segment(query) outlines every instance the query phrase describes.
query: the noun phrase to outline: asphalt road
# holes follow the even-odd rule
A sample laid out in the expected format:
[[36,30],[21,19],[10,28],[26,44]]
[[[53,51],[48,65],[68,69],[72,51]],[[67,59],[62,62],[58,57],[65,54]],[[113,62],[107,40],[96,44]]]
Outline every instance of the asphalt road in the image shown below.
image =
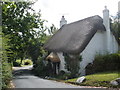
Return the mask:
[[14,72],[13,82],[15,86],[15,88],[87,88],[83,86],[78,86],[64,83],[51,80],[43,79],[36,76],[32,75],[30,71],[32,67],[33,66],[29,66],[27,67],[23,67],[17,68]]

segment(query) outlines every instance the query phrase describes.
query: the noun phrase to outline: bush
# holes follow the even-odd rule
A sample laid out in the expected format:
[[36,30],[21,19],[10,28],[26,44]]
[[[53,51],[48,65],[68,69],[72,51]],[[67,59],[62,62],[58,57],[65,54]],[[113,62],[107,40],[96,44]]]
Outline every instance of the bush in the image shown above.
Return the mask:
[[21,60],[19,59],[17,60],[14,62],[13,61],[13,66],[17,66],[15,67],[19,66],[30,65],[32,65],[33,64],[31,60],[29,59],[22,60],[22,64],[21,65]]
[[13,66],[19,67],[20,65],[21,67],[20,63],[16,62],[13,62]]
[[24,65],[29,65],[30,63],[29,62],[25,62]]
[[[12,66],[10,61],[9,63],[9,59],[11,59],[10,53],[12,52],[9,50],[9,46],[7,42],[8,42],[8,38],[6,36],[5,38],[3,34],[3,38],[0,37],[0,40],[1,38],[3,42],[1,43],[2,45],[2,49],[0,51],[1,56],[0,67],[0,90],[3,89],[1,90],[6,90],[4,89],[9,87],[8,86],[10,82],[10,81],[12,78]],[[0,35],[2,35],[1,32]],[[1,80],[2,78],[2,82]]]
[[13,66],[18,67],[22,66],[21,65],[21,60],[19,59],[13,62]]
[[57,78],[62,80],[66,80],[71,78],[71,73],[70,72],[66,72],[62,70],[61,70],[57,76]]
[[[43,77],[48,76],[49,76],[48,72],[50,68],[47,68],[44,63],[43,60],[43,58],[39,58],[34,66],[33,71],[35,74],[35,75]],[[51,73],[52,73],[52,72],[51,71]]]
[[21,64],[26,65],[32,65],[33,64],[31,60],[29,59],[23,60],[23,63]]
[[120,71],[120,54],[119,53],[115,53],[115,54],[100,55],[96,55],[95,60],[94,59],[93,64],[88,64],[86,68],[86,74],[90,74],[99,72],[108,71]]
[[5,89],[3,88],[8,88],[8,85],[10,81],[12,78],[12,69],[10,64],[5,62],[3,62],[2,65],[2,88]]
[[74,78],[79,76],[79,72],[80,66],[79,68],[80,64],[81,59],[82,61],[82,56],[76,55],[72,55],[66,54],[64,55],[65,57],[65,63],[66,61],[65,67],[67,70],[71,72],[69,78]]

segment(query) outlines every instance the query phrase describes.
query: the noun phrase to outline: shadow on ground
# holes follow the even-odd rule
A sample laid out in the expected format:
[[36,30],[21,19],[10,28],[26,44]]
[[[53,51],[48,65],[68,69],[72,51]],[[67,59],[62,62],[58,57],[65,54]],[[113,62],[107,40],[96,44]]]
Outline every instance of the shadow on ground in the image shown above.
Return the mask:
[[27,69],[21,69],[13,71],[13,76],[25,75],[29,75],[32,74],[32,71]]
[[18,77],[21,76],[28,76],[33,75],[32,70],[32,68],[25,67],[27,68],[25,69],[24,67],[20,67],[16,70],[13,70],[12,75],[13,73],[13,79],[30,79],[27,77]]

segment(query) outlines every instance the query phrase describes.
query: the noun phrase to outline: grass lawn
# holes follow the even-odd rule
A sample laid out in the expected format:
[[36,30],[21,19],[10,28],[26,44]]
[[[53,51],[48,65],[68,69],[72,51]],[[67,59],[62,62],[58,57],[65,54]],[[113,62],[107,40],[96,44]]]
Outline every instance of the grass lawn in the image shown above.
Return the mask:
[[79,85],[88,86],[96,86],[100,87],[98,86],[109,87],[119,87],[120,89],[120,86],[113,86],[109,84],[111,80],[113,80],[117,78],[120,78],[120,72],[101,72],[103,73],[98,73],[90,75],[84,76],[86,77],[86,81],[80,84],[78,83],[76,83],[77,78],[73,79],[66,80],[65,82]]

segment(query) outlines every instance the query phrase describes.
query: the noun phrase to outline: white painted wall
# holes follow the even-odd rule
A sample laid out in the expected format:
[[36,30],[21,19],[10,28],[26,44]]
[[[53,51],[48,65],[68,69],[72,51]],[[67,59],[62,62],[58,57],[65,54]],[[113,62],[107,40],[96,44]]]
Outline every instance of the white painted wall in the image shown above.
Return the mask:
[[62,52],[58,52],[57,54],[60,60],[60,71],[63,70],[63,71],[67,71],[65,68],[65,60]]
[[107,45],[108,47],[107,43],[107,39],[106,36],[105,36],[107,32],[106,31],[102,31],[101,33],[101,31],[97,31],[97,32],[93,37],[87,46],[84,50],[80,55],[82,55],[83,60],[81,61],[80,66],[80,71],[78,71],[82,74],[80,75],[85,75],[85,68],[88,64],[93,62],[95,55],[100,54],[114,53],[118,52],[118,44],[113,34],[111,33],[110,32],[110,37],[109,41],[110,39],[110,44],[111,44],[109,48],[110,48],[109,53],[108,50]]
[[110,48],[110,52],[108,53],[114,53],[118,52],[119,48],[117,40],[116,40],[114,35],[113,35],[111,31],[110,36],[110,45],[111,43]]
[[106,53],[106,45],[105,41],[106,43],[105,34],[106,31],[97,31],[97,32],[93,37],[87,46],[84,50],[80,55],[82,55],[82,60],[80,64],[80,71],[78,71],[82,74],[80,75],[85,75],[85,67],[89,64],[87,63],[92,63],[96,54],[102,54]]

